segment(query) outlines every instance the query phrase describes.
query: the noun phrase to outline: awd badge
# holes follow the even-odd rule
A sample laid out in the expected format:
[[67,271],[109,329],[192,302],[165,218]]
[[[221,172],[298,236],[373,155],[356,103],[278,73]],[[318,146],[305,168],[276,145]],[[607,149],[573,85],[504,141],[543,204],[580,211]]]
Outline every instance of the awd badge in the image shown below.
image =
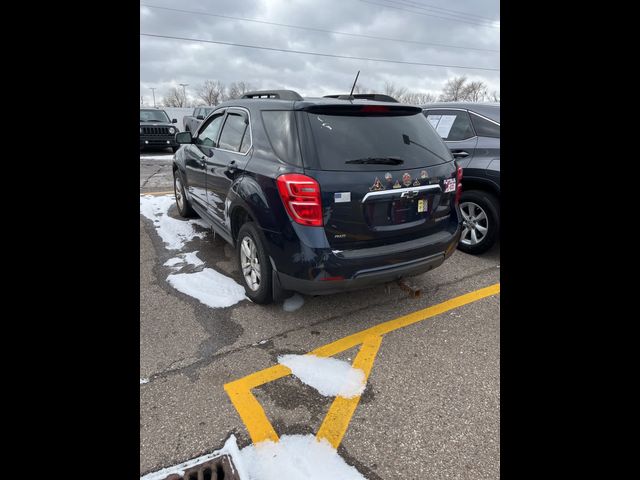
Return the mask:
[[374,184],[368,189],[371,191],[379,191],[384,189],[383,185],[382,184],[378,178],[376,177]]

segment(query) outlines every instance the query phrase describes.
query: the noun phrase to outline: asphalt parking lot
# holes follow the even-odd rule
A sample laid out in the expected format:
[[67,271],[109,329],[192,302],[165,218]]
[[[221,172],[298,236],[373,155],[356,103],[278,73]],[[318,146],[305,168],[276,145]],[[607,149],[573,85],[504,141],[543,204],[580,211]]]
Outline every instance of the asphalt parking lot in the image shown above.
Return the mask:
[[[485,254],[473,257],[458,251],[439,268],[411,280],[423,293],[415,299],[395,284],[349,293],[316,297],[304,296],[287,312],[282,302],[262,307],[244,299],[228,307],[211,308],[176,286],[169,278],[212,269],[240,283],[230,247],[195,221],[190,228],[195,232],[180,247],[169,251],[151,218],[140,216],[140,475],[219,449],[233,433],[241,449],[267,433],[270,426],[279,436],[333,431],[326,438],[337,443],[339,455],[368,479],[499,479],[500,407],[500,294],[500,248],[498,244]],[[342,407],[291,375],[282,376],[277,357],[286,354],[304,354],[326,346],[320,353],[371,368],[364,394]],[[160,198],[172,192],[171,155],[170,151],[140,154],[141,210],[143,198]],[[268,422],[240,400],[230,400],[249,385]],[[195,251],[200,262],[179,264],[173,259]],[[175,206],[169,206],[165,216],[180,222]]]

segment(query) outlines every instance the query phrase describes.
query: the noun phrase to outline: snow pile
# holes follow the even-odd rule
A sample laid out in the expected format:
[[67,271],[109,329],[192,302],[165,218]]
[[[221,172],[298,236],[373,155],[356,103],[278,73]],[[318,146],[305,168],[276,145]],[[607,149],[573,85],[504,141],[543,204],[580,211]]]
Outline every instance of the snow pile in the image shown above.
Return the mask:
[[241,458],[248,475],[247,480],[324,480],[328,479],[337,480],[367,480],[356,469],[345,462],[325,439],[318,441],[314,435],[283,435],[278,442],[266,441],[245,447],[241,452]]
[[229,278],[210,268],[206,268],[201,271],[193,273],[171,274],[167,277],[167,282],[179,291],[197,299],[202,303],[213,308],[217,308],[228,307],[245,299],[245,292],[244,287],[236,283],[233,279]]
[[179,265],[192,265],[196,267],[204,265],[204,262],[197,257],[198,250],[193,252],[188,252],[181,254],[166,261],[163,265],[166,266],[173,267]]
[[148,160],[154,161],[161,160],[172,161],[175,155],[171,154],[166,154],[168,155],[141,155],[140,158],[141,161]]
[[[167,278],[168,283],[179,291],[196,299],[209,307],[218,308],[228,307],[246,299],[244,288],[232,279],[210,268],[192,273],[170,274]],[[181,250],[186,243],[197,237],[202,238],[206,236],[206,232],[197,232],[193,226],[197,225],[208,228],[202,219],[184,220],[179,220],[169,217],[168,212],[175,201],[173,196],[154,196],[146,195],[140,197],[140,211],[142,215],[153,221],[156,230],[168,250]],[[164,266],[172,267],[175,271],[187,265],[201,267],[205,263],[196,255],[197,251],[180,253],[165,262]]]
[[283,307],[284,311],[291,312],[297,310],[303,306],[304,302],[304,298],[300,294],[294,293],[294,295],[284,300]]
[[153,196],[148,195],[140,197],[140,213],[153,222],[158,234],[165,244],[165,247],[170,250],[178,250],[183,248],[184,244],[196,237],[203,238],[206,232],[195,232],[194,225],[201,225],[200,222],[193,220],[186,221],[174,219],[168,215],[168,211],[175,201],[173,196]]
[[140,480],[161,480],[172,474],[184,475],[184,471],[189,468],[205,462],[223,454],[229,454],[241,480],[367,480],[364,476],[358,472],[356,468],[347,464],[325,439],[318,441],[314,435],[283,435],[278,442],[266,441],[245,447],[240,451],[237,446],[235,436],[231,435],[221,450],[183,463],[174,467],[170,467],[143,476]]
[[278,362],[288,367],[296,377],[306,384],[312,387],[325,396],[340,396],[346,398],[351,398],[362,394],[366,386],[365,375],[361,369],[353,368],[348,362],[328,357],[320,357],[313,355],[283,355],[278,357]]
[[141,378],[140,381],[140,385],[147,384],[149,381],[149,379],[147,378]]

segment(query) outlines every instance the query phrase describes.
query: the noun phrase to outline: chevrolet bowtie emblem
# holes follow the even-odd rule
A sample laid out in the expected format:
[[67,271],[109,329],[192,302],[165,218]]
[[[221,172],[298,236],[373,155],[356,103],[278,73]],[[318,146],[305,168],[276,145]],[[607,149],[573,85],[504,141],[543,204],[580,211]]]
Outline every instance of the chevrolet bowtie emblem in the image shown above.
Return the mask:
[[410,191],[406,191],[402,192],[401,197],[412,198],[416,197],[419,193],[418,191],[414,190],[408,190]]

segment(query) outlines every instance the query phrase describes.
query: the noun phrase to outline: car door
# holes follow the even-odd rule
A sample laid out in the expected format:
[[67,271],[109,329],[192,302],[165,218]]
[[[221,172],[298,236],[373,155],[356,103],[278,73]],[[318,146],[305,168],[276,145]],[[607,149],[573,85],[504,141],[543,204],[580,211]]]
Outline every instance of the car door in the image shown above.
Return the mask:
[[187,183],[189,192],[202,206],[207,207],[206,178],[206,159],[212,155],[217,141],[220,128],[224,119],[225,112],[222,110],[210,118],[209,121],[200,128],[192,143],[185,146],[185,164],[187,175]]
[[460,109],[428,109],[424,113],[430,123],[443,139],[451,151],[454,157],[460,166],[464,168],[468,167],[475,153],[478,140],[472,125],[469,114],[466,110]]
[[249,114],[247,110],[233,107],[228,109],[214,154],[206,158],[207,177],[206,181],[207,199],[212,211],[223,224],[227,224],[226,200],[229,189],[234,180],[244,171],[250,157],[250,151],[252,143]]
[[483,170],[486,175],[499,185],[500,181],[500,124],[496,121],[472,111],[470,111],[470,116],[475,131],[478,137],[478,141],[471,167],[478,170]]

